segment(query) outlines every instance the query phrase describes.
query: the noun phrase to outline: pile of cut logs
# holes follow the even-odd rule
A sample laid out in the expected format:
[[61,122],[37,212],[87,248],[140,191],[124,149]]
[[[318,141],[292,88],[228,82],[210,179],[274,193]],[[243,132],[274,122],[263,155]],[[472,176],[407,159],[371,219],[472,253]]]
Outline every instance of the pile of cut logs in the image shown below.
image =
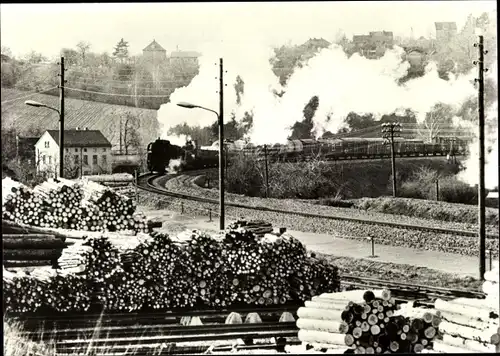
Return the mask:
[[50,179],[32,189],[9,179],[3,179],[2,184],[2,190],[11,194],[4,194],[3,218],[18,223],[46,228],[58,228],[89,231],[115,231],[130,230],[144,232],[151,230],[144,216],[135,214],[136,207],[133,200],[110,189],[88,180],[73,181],[59,178],[57,179]]
[[8,267],[43,266],[49,266],[53,265],[61,255],[63,250],[67,245],[62,238],[47,234],[10,234],[2,233],[3,249],[3,264]]
[[328,349],[339,352],[370,353],[418,353],[425,349],[432,349],[434,339],[438,333],[438,327],[441,321],[438,315],[431,310],[422,310],[415,308],[407,308],[403,314],[398,310],[389,290],[356,290],[336,293],[324,293],[305,302],[305,307],[299,308],[297,324],[300,330],[298,336],[301,341],[309,347],[317,349]]
[[485,273],[485,281],[483,286],[483,290],[487,295],[486,299],[457,298],[448,302],[438,299],[435,303],[435,307],[441,314],[443,321],[440,327],[443,334],[441,339],[434,342],[434,351],[448,353],[472,353],[476,352],[487,353],[491,353],[500,352],[500,332],[499,317],[500,311],[498,281],[499,283],[499,275],[498,262],[494,269]]
[[[76,285],[76,289],[68,292],[72,297],[75,310],[85,310],[91,304],[98,304],[109,310],[144,310],[199,306],[226,307],[240,303],[259,305],[269,305],[284,304],[290,301],[304,301],[319,293],[339,291],[340,283],[337,268],[321,260],[308,256],[305,248],[298,240],[287,234],[279,236],[267,234],[263,237],[258,237],[247,231],[229,229],[223,235],[213,237],[195,230],[182,239],[155,232],[148,235],[139,233],[133,245],[128,238],[113,241],[105,235],[98,237],[89,237],[65,250],[58,261],[57,279],[61,280],[70,275],[85,281],[88,287],[80,299],[73,297],[81,292],[80,285]],[[53,302],[59,300],[53,297],[53,292],[44,290],[53,286],[52,282],[45,284],[39,292],[30,290],[38,299],[16,298],[26,293],[24,284],[26,279],[35,279],[34,286],[39,286],[38,278],[32,275],[21,276],[22,283],[18,284],[19,276],[10,274],[4,282],[11,296],[7,304],[11,311],[32,310],[45,307],[57,309]]]

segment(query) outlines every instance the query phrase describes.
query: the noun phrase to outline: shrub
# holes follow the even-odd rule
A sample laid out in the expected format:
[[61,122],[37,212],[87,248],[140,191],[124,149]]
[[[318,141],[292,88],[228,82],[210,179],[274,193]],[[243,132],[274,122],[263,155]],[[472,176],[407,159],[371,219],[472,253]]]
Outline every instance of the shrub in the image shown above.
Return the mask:
[[[359,209],[384,213],[401,215],[420,218],[472,224],[477,224],[478,215],[477,212],[477,207],[470,205],[450,203],[442,201],[402,198],[382,197],[377,198],[364,198],[352,201],[354,208]],[[499,214],[497,209],[486,208],[486,224],[496,226],[498,226],[499,220]]]
[[477,188],[471,186],[461,181],[455,177],[446,177],[446,178],[439,180],[439,199],[443,201],[454,203],[473,204],[477,204],[478,200]]
[[414,181],[405,181],[407,182],[403,182],[399,190],[398,195],[404,197],[408,198],[421,199],[426,199],[427,195],[423,190],[423,189],[422,185],[418,182]]
[[331,206],[333,207],[350,208],[354,206],[354,203],[350,201],[346,200],[342,200],[338,198],[334,197],[336,198],[320,198],[317,203],[321,205]]

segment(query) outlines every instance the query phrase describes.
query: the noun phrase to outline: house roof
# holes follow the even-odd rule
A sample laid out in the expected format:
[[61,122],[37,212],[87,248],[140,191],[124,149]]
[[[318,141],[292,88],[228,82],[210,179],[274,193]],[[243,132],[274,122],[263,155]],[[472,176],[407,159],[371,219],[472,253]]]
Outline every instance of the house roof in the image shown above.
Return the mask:
[[166,51],[163,47],[154,40],[148,45],[148,46],[143,49],[143,51]]
[[173,51],[170,56],[171,58],[175,57],[176,58],[197,58],[201,56],[202,55],[198,52],[194,51]]
[[[71,147],[112,147],[111,143],[108,140],[102,133],[100,130],[64,130],[64,146]],[[59,146],[59,130],[47,130],[47,131]]]
[[457,26],[455,22],[435,22],[435,26],[437,30],[456,30],[457,28]]

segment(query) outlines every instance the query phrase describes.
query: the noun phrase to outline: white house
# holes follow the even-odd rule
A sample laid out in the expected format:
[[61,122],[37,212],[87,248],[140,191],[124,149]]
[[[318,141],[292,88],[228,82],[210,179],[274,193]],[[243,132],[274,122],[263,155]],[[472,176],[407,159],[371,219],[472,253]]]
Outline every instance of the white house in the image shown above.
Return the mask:
[[[64,150],[65,164],[70,164],[78,169],[79,175],[96,174],[107,174],[111,173],[112,162],[111,149],[112,146],[108,139],[98,130],[89,130],[86,128],[82,130],[78,128],[64,131]],[[45,172],[52,177],[59,169],[59,130],[47,130],[40,138],[35,145],[35,157],[37,172]]]

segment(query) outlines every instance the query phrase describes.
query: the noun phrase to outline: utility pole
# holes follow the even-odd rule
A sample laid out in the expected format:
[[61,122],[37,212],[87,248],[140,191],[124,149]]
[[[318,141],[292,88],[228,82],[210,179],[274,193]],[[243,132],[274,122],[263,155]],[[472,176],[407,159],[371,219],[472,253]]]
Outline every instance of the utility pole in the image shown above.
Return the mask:
[[60,91],[60,107],[59,114],[60,112],[59,144],[59,158],[60,162],[59,177],[64,179],[64,116],[65,112],[64,101],[64,86],[65,82],[64,75],[65,71],[64,62],[64,57],[61,57],[60,62],[60,83],[59,87]]
[[268,175],[268,160],[267,149],[267,145],[264,145],[265,164],[265,174],[266,184],[265,189],[266,187],[266,198],[270,197],[269,196],[269,192]]
[[396,174],[395,159],[395,155],[394,138],[399,136],[400,131],[401,133],[401,124],[398,122],[393,122],[387,123],[382,124],[383,137],[386,141],[386,143],[390,143],[391,150],[392,172],[393,193],[393,197],[397,197],[397,187]]
[[478,212],[479,234],[479,276],[480,280],[484,280],[484,275],[486,271],[486,256],[485,249],[486,245],[485,214],[485,156],[484,111],[484,72],[488,70],[484,68],[484,55],[488,52],[484,50],[483,39],[483,35],[479,36],[479,42],[473,45],[479,49],[479,55],[478,60],[473,63],[478,65],[478,76],[480,77],[474,80],[479,83],[478,102],[479,130],[479,173],[478,196]]
[[220,210],[220,230],[225,230],[225,225],[224,192],[224,176],[223,153],[224,131],[223,108],[223,86],[224,88],[223,79],[223,60],[224,59],[220,58],[220,76],[219,80],[220,84],[219,93],[220,102],[219,113],[219,175]]

